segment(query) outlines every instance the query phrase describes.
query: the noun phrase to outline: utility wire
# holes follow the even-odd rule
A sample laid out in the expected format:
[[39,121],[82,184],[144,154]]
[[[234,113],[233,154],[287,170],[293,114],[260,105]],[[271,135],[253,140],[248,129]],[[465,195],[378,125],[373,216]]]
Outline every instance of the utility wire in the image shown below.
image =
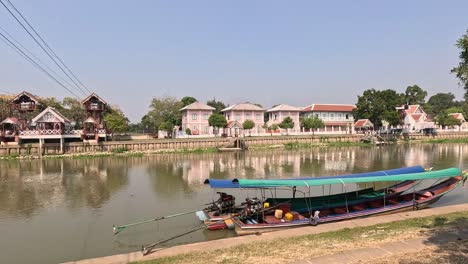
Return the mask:
[[[17,40],[3,28],[0,25],[0,31],[3,31],[4,34],[9,37],[9,39],[13,41],[14,42],[33,58],[36,59],[36,62],[54,74],[56,78],[65,83],[69,86],[72,86],[72,84],[65,79],[52,69],[45,63],[33,53],[30,51],[25,47]],[[14,47],[10,46],[10,47],[14,49]],[[18,54],[22,55],[21,53]]]
[[21,17],[34,32],[44,44],[48,49],[59,61],[68,71],[78,82],[83,87],[89,92],[91,93],[90,89],[82,83],[80,79],[73,73],[63,61],[53,50],[42,37],[29,22],[22,14],[13,4],[10,0],[6,0]]
[[53,80],[69,92],[79,100],[79,97],[71,90],[53,76],[46,70],[36,62],[15,44],[10,40],[4,34],[0,32],[0,36],[3,41],[9,46],[13,48],[19,53],[27,60],[31,63],[37,68],[44,73],[50,78]]
[[[3,0],[0,0],[0,2],[7,10],[20,25],[36,43],[58,67],[72,82],[85,96],[87,94],[86,93],[77,83],[64,69],[51,54],[28,29],[20,20],[11,10],[5,3]],[[13,5],[9,0],[8,2],[33,30],[37,35],[39,35],[38,34],[26,20],[22,15]],[[41,40],[43,41],[42,37]]]

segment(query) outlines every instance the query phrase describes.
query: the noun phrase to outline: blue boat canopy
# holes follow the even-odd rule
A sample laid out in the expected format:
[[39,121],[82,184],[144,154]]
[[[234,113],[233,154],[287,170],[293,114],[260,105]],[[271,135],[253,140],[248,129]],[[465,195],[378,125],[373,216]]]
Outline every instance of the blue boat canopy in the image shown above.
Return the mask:
[[[310,180],[319,178],[322,179],[346,178],[363,177],[387,176],[404,174],[425,172],[424,168],[420,166],[413,166],[411,167],[407,167],[388,170],[369,172],[363,173],[342,175],[332,176],[326,176],[306,177],[296,178],[282,179],[285,180]],[[240,188],[239,182],[238,184],[239,179],[229,180],[231,179],[206,179],[203,184],[209,184],[211,188]],[[255,188],[254,186],[249,188]]]

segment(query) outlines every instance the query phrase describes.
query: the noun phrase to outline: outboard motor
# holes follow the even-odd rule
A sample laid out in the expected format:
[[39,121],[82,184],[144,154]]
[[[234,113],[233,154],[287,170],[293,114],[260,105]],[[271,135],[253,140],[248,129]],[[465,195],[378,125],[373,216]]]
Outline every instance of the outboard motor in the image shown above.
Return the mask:
[[232,212],[232,211],[235,206],[235,197],[231,195],[227,194],[223,192],[216,192],[220,195],[219,196],[218,200],[214,202],[205,210],[209,211],[214,213],[213,214],[217,216],[226,213]]
[[245,216],[251,215],[261,211],[262,207],[262,202],[257,198],[246,198],[246,202],[242,203],[243,206],[245,206],[243,212],[242,210],[242,215]]

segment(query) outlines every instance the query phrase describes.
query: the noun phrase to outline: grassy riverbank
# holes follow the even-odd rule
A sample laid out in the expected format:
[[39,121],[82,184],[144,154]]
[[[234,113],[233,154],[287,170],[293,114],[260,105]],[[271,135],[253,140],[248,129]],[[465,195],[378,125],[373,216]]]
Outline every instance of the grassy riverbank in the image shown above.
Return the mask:
[[[468,228],[468,211],[449,214],[422,218],[417,218],[365,227],[348,228],[338,231],[331,232],[313,235],[299,236],[290,238],[278,239],[241,245],[230,248],[219,250],[209,250],[163,258],[138,263],[141,264],[174,263],[266,263],[270,264],[277,263],[286,263],[300,259],[307,259],[320,256],[334,254],[353,249],[373,247],[390,242],[401,241],[422,236],[435,236],[439,231],[454,229],[464,229]],[[440,259],[440,255],[433,254],[434,260]],[[458,247],[458,250],[467,250],[463,247]],[[465,246],[467,241],[461,241]],[[410,256],[400,256],[404,259]],[[431,259],[427,259],[430,264]]]
[[425,140],[415,141],[415,143],[468,143],[468,138],[446,138],[444,139],[429,139]]

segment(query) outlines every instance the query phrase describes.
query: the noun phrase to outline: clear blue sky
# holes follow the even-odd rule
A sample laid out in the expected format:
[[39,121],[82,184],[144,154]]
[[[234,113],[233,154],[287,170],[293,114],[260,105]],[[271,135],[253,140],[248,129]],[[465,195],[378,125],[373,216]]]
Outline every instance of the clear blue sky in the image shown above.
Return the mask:
[[[190,95],[202,101],[215,97],[229,104],[248,100],[268,107],[280,103],[303,106],[313,103],[355,103],[357,95],[370,88],[403,90],[409,85],[418,84],[431,95],[438,92],[452,92],[461,100],[463,91],[449,70],[458,63],[458,52],[453,43],[468,29],[468,1],[245,1],[136,1],[84,0],[74,1],[52,0],[11,0],[44,36],[55,50],[85,84],[112,104],[120,106],[132,121],[138,121],[147,110],[152,97],[166,95],[178,97]],[[0,90],[15,92],[28,90],[37,95],[63,97],[69,94],[0,42]],[[0,25],[37,54],[42,53],[0,5]]]

